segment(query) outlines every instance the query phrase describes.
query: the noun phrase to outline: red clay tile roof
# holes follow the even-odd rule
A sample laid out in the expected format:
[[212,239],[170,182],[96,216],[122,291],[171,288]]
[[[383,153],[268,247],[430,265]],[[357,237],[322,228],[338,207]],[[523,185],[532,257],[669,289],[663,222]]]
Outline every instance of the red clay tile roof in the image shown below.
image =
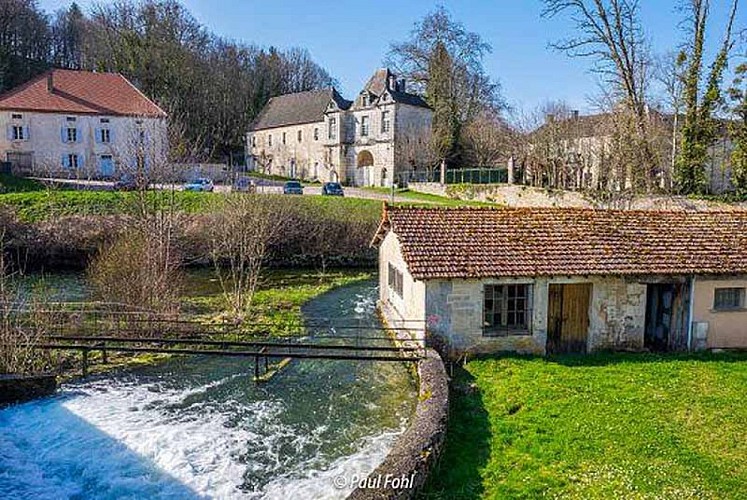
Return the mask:
[[379,243],[390,229],[400,242],[405,262],[415,279],[592,275],[691,274],[747,274],[747,211],[719,212],[670,212],[537,208],[427,208],[387,207],[374,243]]
[[[158,117],[165,117],[166,113],[142,93],[120,74],[54,69],[0,96],[0,110],[48,112],[78,114],[92,114]],[[48,79],[51,74],[53,92],[48,89]]]

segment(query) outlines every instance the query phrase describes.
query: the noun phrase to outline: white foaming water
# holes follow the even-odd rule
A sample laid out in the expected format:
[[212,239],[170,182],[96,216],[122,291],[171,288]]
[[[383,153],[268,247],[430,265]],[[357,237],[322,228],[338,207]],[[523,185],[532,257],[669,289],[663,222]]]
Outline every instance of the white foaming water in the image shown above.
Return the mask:
[[[412,412],[416,394],[403,367],[382,364],[329,361],[294,362],[265,386],[255,386],[244,362],[199,358],[180,358],[159,367],[63,387],[58,396],[0,410],[0,499],[125,498],[158,498],[343,499],[350,493],[350,488],[335,489],[335,478],[365,477],[383,460]],[[311,315],[331,318],[352,316],[374,323],[376,288],[366,283],[338,290],[312,302]]]
[[[200,498],[344,498],[349,491],[334,489],[333,477],[368,474],[384,457],[397,433],[388,432],[362,441],[359,452],[336,460],[323,470],[314,470],[314,459],[288,468],[277,451],[284,443],[301,449],[319,436],[303,434],[277,421],[276,416],[284,410],[282,402],[265,400],[242,403],[233,400],[188,402],[193,396],[216,388],[239,377],[248,377],[244,374],[235,374],[223,379],[185,390],[164,388],[162,384],[133,381],[100,381],[67,388],[60,396],[0,410],[0,490],[3,498]],[[272,478],[259,488],[243,489],[247,470]],[[247,457],[247,443],[251,443],[255,449]],[[239,414],[240,422],[232,421]]]

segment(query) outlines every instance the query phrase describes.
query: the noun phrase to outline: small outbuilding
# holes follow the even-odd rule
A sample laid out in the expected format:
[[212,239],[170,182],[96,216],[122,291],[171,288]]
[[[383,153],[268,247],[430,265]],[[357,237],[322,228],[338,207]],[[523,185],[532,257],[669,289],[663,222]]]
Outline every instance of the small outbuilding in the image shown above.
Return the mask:
[[384,206],[383,218],[372,243],[379,248],[380,307],[392,325],[426,325],[417,330],[461,353],[509,351],[540,354],[581,353],[611,349],[678,351],[725,348],[747,348],[747,309],[744,302],[747,285],[747,211],[709,212],[679,212],[600,210],[556,208],[424,208]]

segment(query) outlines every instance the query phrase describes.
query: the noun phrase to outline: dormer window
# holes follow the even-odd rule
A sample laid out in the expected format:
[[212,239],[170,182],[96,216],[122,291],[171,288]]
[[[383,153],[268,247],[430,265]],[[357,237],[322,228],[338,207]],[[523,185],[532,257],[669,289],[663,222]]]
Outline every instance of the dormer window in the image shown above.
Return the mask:
[[334,102],[330,102],[328,106],[328,109],[332,110],[335,109],[335,105]]

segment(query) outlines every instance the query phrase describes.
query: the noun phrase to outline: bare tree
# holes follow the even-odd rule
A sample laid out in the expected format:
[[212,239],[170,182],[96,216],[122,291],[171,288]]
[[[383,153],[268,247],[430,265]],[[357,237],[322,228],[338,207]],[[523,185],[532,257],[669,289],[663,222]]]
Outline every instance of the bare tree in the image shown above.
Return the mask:
[[635,135],[630,136],[631,148],[641,151],[641,164],[635,166],[633,181],[636,187],[645,187],[650,190],[654,187],[658,167],[656,157],[648,140],[648,102],[647,95],[650,81],[651,65],[647,43],[640,20],[639,4],[637,0],[544,0],[543,16],[552,17],[567,13],[574,23],[576,35],[553,44],[553,47],[573,57],[589,57],[595,59],[594,71],[601,76],[608,86],[608,93],[624,106],[635,120]]
[[284,223],[287,203],[279,197],[237,193],[228,196],[220,210],[213,214],[210,235],[210,251],[216,274],[221,286],[226,304],[232,316],[237,320],[242,320],[247,313],[253,297],[261,278],[263,267],[268,256],[268,250],[272,242],[279,236]]

